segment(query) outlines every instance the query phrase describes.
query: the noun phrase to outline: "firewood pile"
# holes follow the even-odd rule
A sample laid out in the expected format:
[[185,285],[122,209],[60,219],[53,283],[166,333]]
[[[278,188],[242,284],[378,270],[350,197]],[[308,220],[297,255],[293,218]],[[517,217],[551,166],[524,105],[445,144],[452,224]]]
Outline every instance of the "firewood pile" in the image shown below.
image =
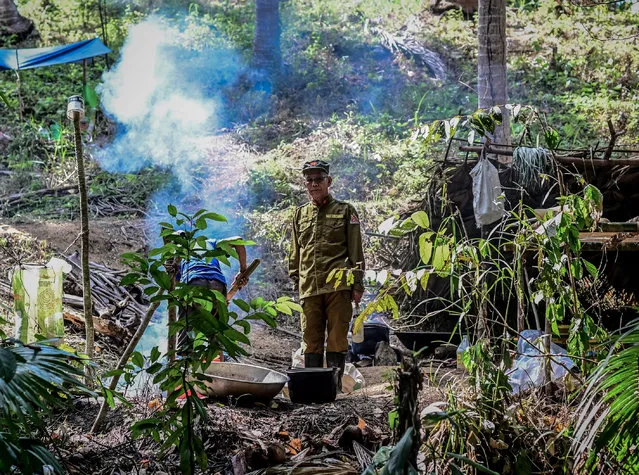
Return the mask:
[[[126,339],[135,332],[146,310],[148,302],[141,288],[136,286],[120,286],[120,279],[127,273],[123,270],[115,270],[99,264],[90,262],[90,277],[95,329],[99,333],[121,339]],[[64,289],[63,304],[71,308],[81,310],[83,306],[82,289],[82,271],[78,252],[64,258],[72,267],[71,272],[66,276]],[[66,311],[63,318],[77,324],[84,325],[83,317]]]

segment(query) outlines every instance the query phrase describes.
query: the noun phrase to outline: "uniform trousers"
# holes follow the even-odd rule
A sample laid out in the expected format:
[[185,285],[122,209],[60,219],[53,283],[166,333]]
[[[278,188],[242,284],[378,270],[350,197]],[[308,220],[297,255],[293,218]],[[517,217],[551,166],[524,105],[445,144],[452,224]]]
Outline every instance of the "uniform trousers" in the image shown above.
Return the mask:
[[323,354],[326,339],[326,353],[346,353],[348,349],[347,336],[352,315],[351,290],[343,290],[314,296],[306,297],[301,300],[303,311],[301,318],[301,323],[303,335],[303,354]]

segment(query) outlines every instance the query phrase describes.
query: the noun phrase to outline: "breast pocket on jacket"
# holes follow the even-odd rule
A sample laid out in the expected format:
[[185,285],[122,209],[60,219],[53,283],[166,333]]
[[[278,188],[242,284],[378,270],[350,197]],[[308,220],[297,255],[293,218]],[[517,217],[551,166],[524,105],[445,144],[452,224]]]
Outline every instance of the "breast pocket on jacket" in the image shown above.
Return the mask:
[[311,241],[314,227],[313,225],[313,221],[310,217],[309,219],[301,220],[299,223],[298,228],[299,242],[302,247],[305,247]]
[[325,237],[327,242],[336,243],[340,243],[345,242],[346,238],[346,231],[345,222],[343,218],[341,219],[328,219],[325,228]]

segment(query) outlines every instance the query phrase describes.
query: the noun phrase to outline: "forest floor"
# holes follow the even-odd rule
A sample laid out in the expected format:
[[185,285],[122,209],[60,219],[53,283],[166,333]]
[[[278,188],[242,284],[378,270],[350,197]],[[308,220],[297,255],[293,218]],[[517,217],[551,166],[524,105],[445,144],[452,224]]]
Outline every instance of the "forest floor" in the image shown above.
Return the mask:
[[[282,470],[261,473],[289,473],[294,465],[322,468],[325,473],[360,473],[369,457],[380,445],[390,443],[392,435],[388,422],[388,414],[394,407],[393,366],[359,367],[364,386],[348,394],[339,394],[335,402],[328,404],[294,404],[282,393],[267,403],[232,400],[207,400],[209,419],[200,424],[209,462],[208,473],[243,473],[280,465]],[[53,416],[48,427],[58,455],[71,473],[178,473],[179,455],[171,453],[159,459],[158,444],[149,438],[132,439],[130,427],[135,421],[152,416],[162,403],[162,394],[149,382],[139,385],[137,391],[128,394],[130,406],[119,404],[109,414],[100,434],[90,435],[91,426],[99,407],[99,400],[82,398]],[[43,258],[36,250],[46,249],[46,253],[68,255],[79,249],[77,222],[15,222],[0,225],[0,237],[18,234],[23,245],[18,254],[33,262]],[[91,261],[115,268],[122,268],[118,257],[124,252],[141,250],[146,241],[143,220],[96,219],[91,222]],[[283,331],[256,324],[249,335],[251,345],[242,361],[283,371],[291,366],[292,355],[299,347],[297,322],[283,321]],[[448,360],[435,369],[424,367],[424,389],[420,394],[422,408],[444,398],[440,385],[460,379],[461,374]],[[96,341],[100,356],[98,364],[102,369],[111,368],[118,358],[122,346],[99,334]],[[83,329],[67,325],[66,343],[78,349],[84,348]],[[0,268],[4,279],[12,261],[5,257]],[[5,297],[4,304],[12,307],[11,299]],[[11,325],[5,325],[4,330],[9,333]],[[357,433],[353,444],[352,430]]]

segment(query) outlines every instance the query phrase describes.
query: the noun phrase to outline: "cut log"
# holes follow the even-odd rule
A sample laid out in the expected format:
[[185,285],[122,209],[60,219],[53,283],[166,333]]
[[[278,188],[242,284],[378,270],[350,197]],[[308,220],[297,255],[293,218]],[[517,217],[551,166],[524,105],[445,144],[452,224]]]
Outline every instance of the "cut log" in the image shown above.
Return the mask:
[[[95,331],[101,334],[110,336],[124,341],[128,337],[129,333],[122,327],[113,322],[106,319],[93,316]],[[63,316],[64,320],[83,326],[84,326],[85,322],[82,316],[67,312],[63,312]]]

